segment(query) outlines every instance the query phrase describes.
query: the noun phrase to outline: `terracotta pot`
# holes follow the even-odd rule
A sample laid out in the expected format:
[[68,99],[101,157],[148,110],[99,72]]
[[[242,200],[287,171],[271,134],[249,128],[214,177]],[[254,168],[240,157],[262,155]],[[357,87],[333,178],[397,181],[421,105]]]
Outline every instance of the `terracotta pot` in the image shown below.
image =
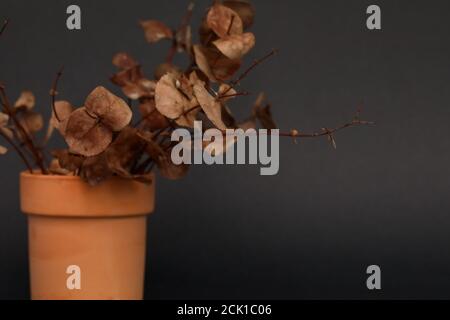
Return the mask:
[[36,174],[22,173],[20,178],[21,208],[28,216],[29,255],[31,290],[31,299],[129,299],[138,300],[143,298],[143,291],[145,264],[147,215],[154,210],[154,184],[148,185],[125,179],[113,178],[94,187],[88,185],[78,177],[70,176],[51,176]]

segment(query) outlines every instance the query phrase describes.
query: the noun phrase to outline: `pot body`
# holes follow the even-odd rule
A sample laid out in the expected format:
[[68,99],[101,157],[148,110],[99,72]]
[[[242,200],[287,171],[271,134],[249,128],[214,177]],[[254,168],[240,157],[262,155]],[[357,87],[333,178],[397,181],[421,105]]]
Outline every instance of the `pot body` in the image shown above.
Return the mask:
[[90,186],[77,177],[59,176],[47,176],[35,174],[21,173],[21,210],[28,215],[29,253],[31,292],[32,299],[122,299],[139,300],[143,298],[146,244],[146,229],[147,215],[154,210],[154,184],[148,185],[125,179],[113,178],[96,186]]

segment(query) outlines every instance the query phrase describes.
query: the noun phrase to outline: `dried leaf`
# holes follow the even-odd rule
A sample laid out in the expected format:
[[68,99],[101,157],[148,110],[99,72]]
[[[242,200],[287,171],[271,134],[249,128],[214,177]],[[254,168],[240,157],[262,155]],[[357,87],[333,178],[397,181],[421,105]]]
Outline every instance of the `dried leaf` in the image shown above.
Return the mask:
[[221,53],[217,49],[216,51],[199,45],[194,45],[194,50],[195,60],[197,65],[202,72],[207,76],[209,80],[213,82],[224,81],[229,80],[239,69],[241,65],[240,60],[234,60],[230,59]]
[[194,84],[194,93],[202,109],[214,125],[221,130],[224,130],[228,127],[224,123],[222,119],[222,107],[221,103],[208,92],[204,86],[199,84]]
[[30,91],[23,91],[13,106],[17,109],[24,110],[30,110],[34,108],[35,104],[35,98],[34,94]]
[[64,136],[68,120],[73,110],[73,107],[70,102],[61,100],[62,101],[56,101],[54,106],[56,111],[57,117],[52,109],[52,115],[49,122],[46,137],[46,141],[50,138],[52,134],[54,129],[56,129]]
[[141,21],[140,24],[143,29],[145,33],[146,40],[150,43],[155,43],[163,39],[171,39],[173,38],[173,34],[172,30],[163,23],[159,21],[155,20],[148,20],[144,21]]
[[130,123],[132,117],[132,113],[126,102],[113,94],[104,87],[99,86],[90,93],[85,102],[85,107],[87,112],[92,115],[99,118],[101,123],[109,128],[113,131],[119,131],[121,130]]
[[237,91],[229,85],[225,83],[223,83],[219,85],[218,96],[221,97],[221,101],[225,102],[231,99],[235,98],[235,93],[236,95]]
[[138,65],[138,64],[129,54],[122,52],[115,54],[112,60],[113,65],[121,69],[129,69],[134,67]]
[[141,113],[143,126],[147,129],[151,131],[155,131],[156,130],[165,128],[169,126],[169,123],[166,117],[163,116],[156,108],[154,99],[148,99],[139,104],[139,109]]
[[22,126],[28,134],[34,134],[42,129],[44,125],[44,121],[42,115],[38,113],[31,111],[25,111],[21,116],[19,120]]
[[224,2],[223,0],[223,5],[231,9],[237,13],[241,19],[243,23],[244,27],[244,29],[246,29],[253,25],[255,13],[255,9],[253,5],[249,1],[243,0],[225,0]]
[[129,98],[135,100],[143,98],[150,98],[154,96],[154,92],[156,84],[155,81],[150,80],[144,77],[141,67],[139,65],[135,65],[131,67],[120,72],[116,74],[111,77],[111,81],[115,84],[121,87],[124,94]]
[[96,156],[87,158],[83,163],[81,171],[81,177],[87,182],[91,185],[96,185],[109,178],[113,175],[108,166],[106,159],[105,153],[102,153]]
[[185,176],[188,172],[189,166],[184,164],[179,165],[175,165],[172,161],[170,155],[171,151],[166,151],[155,141],[150,133],[146,132],[139,132],[137,135],[147,143],[146,151],[150,157],[156,164],[162,176],[168,179],[173,180],[177,180]]
[[58,159],[52,159],[48,169],[50,172],[50,173],[58,175],[68,175],[72,172],[61,167]]
[[104,125],[99,119],[89,114],[86,108],[82,107],[74,111],[69,118],[66,128],[65,139],[72,153],[78,154],[89,157],[97,155],[104,151],[111,143],[113,134],[110,128]]
[[131,170],[130,166],[140,157],[142,152],[144,152],[146,143],[141,138],[137,136],[137,129],[129,127],[125,127],[120,133],[113,143],[109,146],[105,152],[108,165],[111,171],[120,176],[126,178],[132,178]]
[[242,34],[243,32],[243,23],[241,19],[237,13],[228,7],[218,3],[216,3],[209,10],[206,18],[206,22],[209,28],[213,30],[221,39],[229,35]]
[[190,101],[178,90],[176,82],[178,81],[173,73],[169,73],[164,76],[158,81],[155,92],[155,101],[157,110],[163,115],[170,119],[176,119],[182,115],[184,111],[188,109],[190,105]]
[[54,150],[52,151],[52,155],[58,160],[59,164],[60,167],[70,172],[74,172],[78,171],[81,167],[85,159],[84,157],[70,153],[67,149],[60,149],[58,150]]
[[184,164],[179,165],[175,165],[172,161],[170,155],[170,153],[168,153],[164,156],[160,156],[157,161],[157,166],[161,175],[165,178],[169,179],[170,180],[178,180],[184,177],[187,173],[189,169],[189,166]]
[[9,116],[6,114],[2,112],[0,112],[0,127],[4,127],[7,126],[7,125],[9,121]]
[[179,68],[174,65],[170,63],[162,63],[157,66],[154,73],[155,79],[160,80],[162,77],[168,73],[180,74],[181,72]]
[[252,49],[255,45],[255,38],[253,33],[245,33],[238,35],[232,35],[225,38],[222,38],[215,41],[213,43],[224,55],[230,59],[240,59]]

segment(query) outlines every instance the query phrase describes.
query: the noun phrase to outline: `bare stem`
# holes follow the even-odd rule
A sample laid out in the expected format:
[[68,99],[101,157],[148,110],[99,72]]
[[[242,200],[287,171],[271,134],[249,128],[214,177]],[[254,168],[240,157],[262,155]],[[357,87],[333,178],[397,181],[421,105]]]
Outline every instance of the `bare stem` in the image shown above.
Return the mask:
[[11,106],[6,94],[4,85],[0,85],[0,92],[1,102],[6,112],[10,117],[13,121],[15,125],[20,132],[24,139],[24,141],[27,146],[32,153],[35,159],[35,161],[38,166],[43,174],[47,174],[48,173],[44,165],[41,153],[39,151],[34,144],[32,139],[17,118],[15,114],[12,110]]
[[57,73],[53,82],[52,87],[50,91],[50,95],[52,99],[52,107],[54,115],[58,122],[60,122],[61,121],[57,113],[57,111],[55,105],[55,98],[58,93],[57,90],[58,82],[62,75],[64,67],[62,66],[60,70]]
[[248,74],[260,64],[262,63],[273,56],[278,53],[278,51],[274,49],[271,51],[263,57],[254,61],[238,78],[234,80],[229,84],[229,88],[222,93],[222,96],[227,94],[230,90],[235,88],[244,78],[248,76]]
[[0,136],[2,136],[15,150],[23,161],[30,173],[33,173],[33,171],[32,167],[29,162],[22,150],[18,147],[10,137],[2,131],[0,129]]

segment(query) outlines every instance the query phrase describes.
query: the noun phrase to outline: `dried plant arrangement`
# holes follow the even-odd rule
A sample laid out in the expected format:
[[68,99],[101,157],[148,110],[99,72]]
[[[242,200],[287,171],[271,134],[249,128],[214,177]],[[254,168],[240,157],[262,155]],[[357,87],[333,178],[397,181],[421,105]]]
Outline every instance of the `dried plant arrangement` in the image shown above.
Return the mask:
[[[0,96],[3,109],[0,113],[0,135],[4,141],[0,146],[0,154],[6,154],[8,146],[17,152],[29,171],[45,175],[68,175],[79,176],[92,185],[114,176],[151,183],[153,168],[158,168],[161,175],[170,179],[179,179],[187,173],[188,165],[174,165],[170,155],[175,143],[170,140],[171,133],[178,128],[193,130],[195,120],[203,121],[204,130],[215,127],[226,134],[226,129],[264,128],[270,131],[278,128],[272,117],[271,106],[266,100],[264,93],[258,96],[247,118],[241,121],[234,118],[230,108],[232,101],[250,93],[241,90],[241,82],[258,66],[276,54],[276,49],[245,67],[245,57],[255,45],[255,35],[249,31],[254,21],[255,10],[252,4],[245,0],[215,1],[206,11],[195,41],[191,26],[193,2],[189,6],[178,28],[172,28],[157,20],[140,21],[146,40],[150,43],[169,41],[171,45],[165,61],[156,67],[153,77],[144,75],[141,65],[127,53],[116,53],[111,62],[119,69],[111,78],[112,83],[120,87],[124,98],[117,96],[104,87],[98,86],[86,98],[83,106],[75,107],[70,102],[58,99],[58,83],[62,74],[62,70],[57,73],[50,91],[52,115],[47,125],[44,121],[43,116],[34,110],[35,98],[32,92],[24,90],[14,103],[9,100],[4,83],[0,85]],[[307,133],[297,129],[279,133],[280,136],[294,139],[324,137],[336,148],[335,133],[349,127],[374,124],[361,119],[358,111],[354,118],[347,123],[333,129],[323,128],[317,132]],[[55,132],[62,134],[68,148],[48,151],[47,143]],[[176,66],[173,61],[176,54],[185,54],[189,61],[187,68]],[[5,31],[9,21],[5,21],[1,28],[0,35]],[[43,136],[39,141],[37,133],[44,130]]]

